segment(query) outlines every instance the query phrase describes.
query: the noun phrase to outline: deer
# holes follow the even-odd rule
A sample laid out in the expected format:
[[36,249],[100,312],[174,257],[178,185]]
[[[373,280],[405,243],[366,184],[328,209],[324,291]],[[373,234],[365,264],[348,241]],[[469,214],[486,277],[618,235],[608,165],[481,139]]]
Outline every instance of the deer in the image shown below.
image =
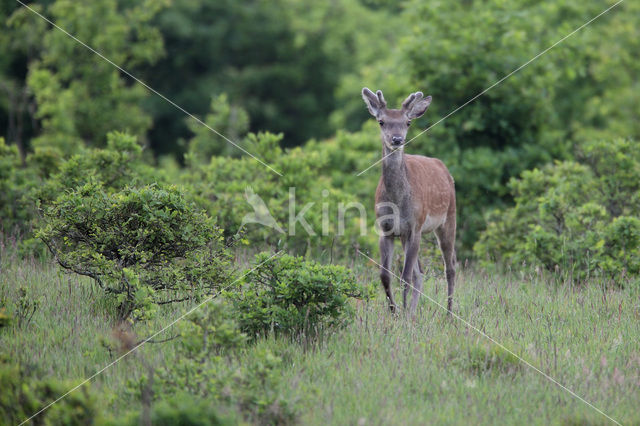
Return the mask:
[[382,171],[375,194],[375,206],[376,222],[380,231],[379,245],[381,258],[380,279],[387,296],[391,313],[398,312],[391,287],[391,267],[395,239],[400,238],[404,252],[404,262],[401,279],[403,286],[403,309],[407,311],[407,299],[410,287],[413,289],[409,313],[415,314],[419,297],[422,292],[424,273],[418,258],[422,234],[432,232],[436,235],[444,264],[447,284],[447,313],[451,313],[455,280],[456,253],[455,249],[456,227],[456,201],[454,180],[443,162],[439,159],[405,153],[406,136],[412,120],[422,116],[431,103],[431,96],[424,97],[422,92],[411,93],[403,102],[400,109],[388,109],[382,91],[373,92],[365,86],[362,90],[362,96],[369,112],[379,122],[382,145]]

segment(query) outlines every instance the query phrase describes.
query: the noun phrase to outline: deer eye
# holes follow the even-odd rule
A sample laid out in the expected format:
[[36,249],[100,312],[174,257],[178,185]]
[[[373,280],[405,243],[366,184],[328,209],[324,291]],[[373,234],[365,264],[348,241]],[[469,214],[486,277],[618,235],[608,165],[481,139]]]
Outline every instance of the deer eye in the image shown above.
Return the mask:
[[380,126],[384,126],[384,121],[380,120],[378,121]]

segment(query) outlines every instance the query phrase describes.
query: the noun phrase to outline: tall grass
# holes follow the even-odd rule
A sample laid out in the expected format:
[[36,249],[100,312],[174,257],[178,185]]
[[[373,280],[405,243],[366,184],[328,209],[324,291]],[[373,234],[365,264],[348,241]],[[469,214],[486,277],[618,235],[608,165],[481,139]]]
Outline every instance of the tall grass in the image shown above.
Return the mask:
[[[432,423],[461,424],[605,424],[609,420],[452,317],[447,317],[441,308],[422,298],[416,318],[394,317],[389,313],[381,291],[375,300],[356,303],[356,318],[350,325],[310,346],[284,338],[261,340],[257,348],[267,346],[284,357],[288,397],[297,401],[302,424],[409,424]],[[640,423],[640,294],[638,282],[629,283],[623,290],[590,283],[581,287],[552,283],[540,274],[512,273],[490,274],[470,268],[460,268],[455,296],[455,310],[459,315],[621,423]],[[7,241],[0,249],[0,299],[11,316],[17,316],[20,296],[38,304],[32,318],[0,329],[1,354],[34,370],[38,376],[82,380],[112,361],[118,355],[110,304],[90,280],[62,273],[50,260],[20,259]],[[139,402],[132,394],[130,384],[146,373],[142,359],[157,367],[175,358],[175,339],[164,343],[148,344],[95,378],[91,385],[102,397],[109,410],[139,409]],[[164,306],[156,319],[145,325],[135,325],[133,331],[139,340],[166,325],[189,306]],[[348,260],[361,282],[377,284],[377,267],[362,257]],[[444,303],[444,279],[433,276],[425,281],[425,294]],[[250,260],[248,255],[237,259],[243,265]],[[157,339],[172,337],[171,329]]]
[[[454,318],[447,318],[442,309],[423,298],[416,319],[392,318],[383,299],[361,306],[357,319],[348,329],[326,341],[315,351],[302,353],[293,345],[282,345],[281,350],[290,355],[292,394],[313,395],[302,399],[304,423],[416,424],[420,423],[473,424],[518,424],[609,423],[608,419],[522,363],[514,356],[494,345]],[[615,419],[624,423],[639,422],[640,392],[639,298],[637,287],[624,290],[603,290],[596,285],[582,288],[549,285],[534,274],[487,275],[473,270],[464,270],[460,273],[456,294],[456,312],[463,318]],[[444,301],[444,281],[433,279],[425,283],[425,293],[436,300]],[[372,265],[360,265],[359,272],[361,281],[376,280],[377,272]]]

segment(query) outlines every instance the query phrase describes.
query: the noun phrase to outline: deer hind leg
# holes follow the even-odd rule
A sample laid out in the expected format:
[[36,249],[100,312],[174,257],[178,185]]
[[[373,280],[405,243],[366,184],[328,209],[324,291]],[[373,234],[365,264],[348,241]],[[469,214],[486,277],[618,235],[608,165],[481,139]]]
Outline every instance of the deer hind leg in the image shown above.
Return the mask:
[[416,260],[414,268],[413,277],[413,292],[411,302],[410,311],[412,314],[416,311],[419,298],[422,293],[423,289],[423,271],[420,265],[419,260]]
[[[402,240],[405,253],[404,265],[402,274],[403,290],[403,306],[406,310],[407,306],[407,298],[411,287],[413,290],[413,298],[416,299],[416,305],[417,303],[417,295],[418,293],[414,284],[414,277],[420,243],[420,233],[413,233],[412,235]],[[413,313],[413,307],[411,311]]]
[[393,237],[387,236],[380,236],[379,245],[381,256],[381,261],[380,278],[388,299],[391,312],[397,312],[397,306],[394,299],[391,287],[391,266],[394,248],[394,242]]
[[443,227],[439,228],[435,231],[444,262],[447,285],[447,308],[449,313],[451,312],[455,280],[456,253],[455,252],[455,222],[451,223],[448,220]]

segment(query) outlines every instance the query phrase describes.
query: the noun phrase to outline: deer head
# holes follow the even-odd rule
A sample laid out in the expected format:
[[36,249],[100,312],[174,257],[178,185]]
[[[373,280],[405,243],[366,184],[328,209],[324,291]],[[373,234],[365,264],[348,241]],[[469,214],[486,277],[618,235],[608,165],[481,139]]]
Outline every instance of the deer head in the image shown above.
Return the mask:
[[403,101],[401,109],[388,109],[382,91],[378,90],[375,94],[366,87],[362,89],[362,96],[369,111],[377,120],[380,126],[382,141],[384,146],[389,150],[395,150],[403,147],[406,140],[406,135],[412,120],[421,116],[424,114],[431,102],[431,96],[423,97],[423,93],[419,91],[411,94]]

